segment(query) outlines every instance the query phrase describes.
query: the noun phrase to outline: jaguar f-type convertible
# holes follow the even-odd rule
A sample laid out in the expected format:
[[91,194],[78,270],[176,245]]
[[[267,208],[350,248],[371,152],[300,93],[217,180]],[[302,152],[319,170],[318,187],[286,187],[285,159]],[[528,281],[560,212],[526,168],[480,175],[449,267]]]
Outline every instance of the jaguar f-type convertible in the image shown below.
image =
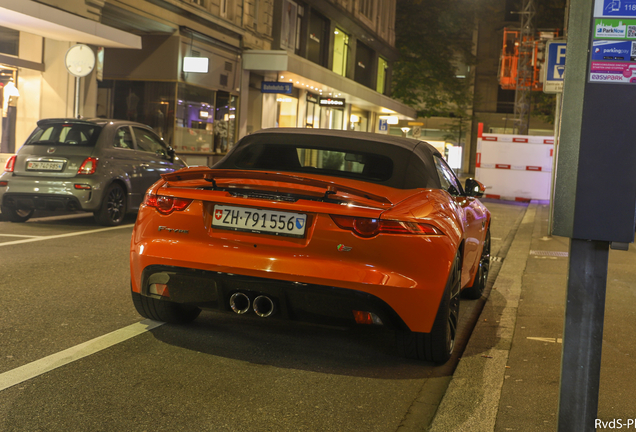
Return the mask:
[[171,323],[184,323],[194,320],[204,308],[269,319],[285,319],[325,324],[382,326],[395,331],[398,350],[406,357],[441,363],[447,361],[453,352],[458,320],[460,294],[470,298],[480,298],[486,284],[490,259],[490,213],[478,199],[484,192],[483,184],[469,178],[463,187],[440,153],[424,141],[370,133],[311,129],[267,129],[243,137],[219,163],[212,167],[192,167],[166,174],[148,190],[137,217],[130,249],[133,303],[143,317]]

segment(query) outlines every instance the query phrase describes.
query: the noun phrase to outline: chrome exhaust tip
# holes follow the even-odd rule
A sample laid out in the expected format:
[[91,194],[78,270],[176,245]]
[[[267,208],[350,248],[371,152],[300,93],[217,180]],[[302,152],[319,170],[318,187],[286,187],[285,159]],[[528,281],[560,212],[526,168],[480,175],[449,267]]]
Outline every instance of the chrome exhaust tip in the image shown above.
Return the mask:
[[243,314],[249,311],[250,307],[250,301],[249,297],[245,294],[240,292],[235,292],[230,298],[229,304],[231,308],[235,313],[239,314]]
[[274,303],[271,298],[261,295],[254,299],[253,306],[254,311],[258,316],[263,318],[268,317],[275,312],[275,308]]

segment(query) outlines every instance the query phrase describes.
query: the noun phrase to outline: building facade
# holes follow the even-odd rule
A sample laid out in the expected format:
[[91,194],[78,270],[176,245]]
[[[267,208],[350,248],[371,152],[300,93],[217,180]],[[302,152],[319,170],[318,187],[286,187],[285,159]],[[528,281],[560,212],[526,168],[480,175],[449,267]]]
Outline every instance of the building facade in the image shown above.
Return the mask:
[[390,97],[391,66],[398,56],[394,46],[395,0],[42,0],[0,1],[0,82],[8,97],[3,119],[2,153],[13,153],[27,137],[38,119],[50,117],[71,117],[74,111],[76,80],[66,69],[64,57],[69,48],[78,43],[86,44],[95,52],[97,59],[95,70],[79,81],[79,112],[81,116],[131,119],[150,125],[191,164],[212,165],[243,135],[267,127],[316,127],[385,133],[388,119],[413,119],[415,111]]

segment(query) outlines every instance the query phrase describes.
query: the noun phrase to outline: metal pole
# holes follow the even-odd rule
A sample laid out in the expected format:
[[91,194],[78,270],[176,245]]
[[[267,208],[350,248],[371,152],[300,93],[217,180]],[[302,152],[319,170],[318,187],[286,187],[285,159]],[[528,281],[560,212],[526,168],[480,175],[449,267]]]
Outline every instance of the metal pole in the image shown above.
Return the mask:
[[554,134],[553,157],[551,177],[550,197],[548,219],[548,229],[547,236],[552,236],[555,189],[555,185],[557,161],[558,147],[560,132],[561,109],[562,93],[557,93],[556,100],[554,130]]
[[76,76],[75,79],[75,92],[74,113],[74,118],[78,118],[80,117],[79,113],[80,97],[80,80],[81,78]]
[[567,296],[562,354],[562,369],[561,374],[558,425],[558,432],[595,432],[595,420],[597,415],[601,362],[601,355],[609,249],[610,243],[605,241],[582,240],[571,238]]

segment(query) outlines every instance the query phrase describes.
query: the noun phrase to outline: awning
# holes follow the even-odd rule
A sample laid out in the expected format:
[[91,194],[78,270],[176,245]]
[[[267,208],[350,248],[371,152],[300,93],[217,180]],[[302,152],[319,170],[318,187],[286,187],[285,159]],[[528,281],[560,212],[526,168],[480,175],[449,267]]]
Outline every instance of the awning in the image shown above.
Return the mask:
[[141,37],[64,11],[29,0],[0,0],[0,26],[38,35],[44,37],[61,41],[77,42],[106,47],[142,49]]
[[412,120],[417,118],[416,110],[396,100],[381,94],[367,87],[335,73],[310,61],[283,50],[250,50],[243,53],[243,69],[264,72],[273,72],[278,73],[278,81],[292,83],[294,87],[302,88],[310,92],[326,96],[345,98],[347,103],[353,104],[363,109],[377,113],[395,115],[404,120]]

